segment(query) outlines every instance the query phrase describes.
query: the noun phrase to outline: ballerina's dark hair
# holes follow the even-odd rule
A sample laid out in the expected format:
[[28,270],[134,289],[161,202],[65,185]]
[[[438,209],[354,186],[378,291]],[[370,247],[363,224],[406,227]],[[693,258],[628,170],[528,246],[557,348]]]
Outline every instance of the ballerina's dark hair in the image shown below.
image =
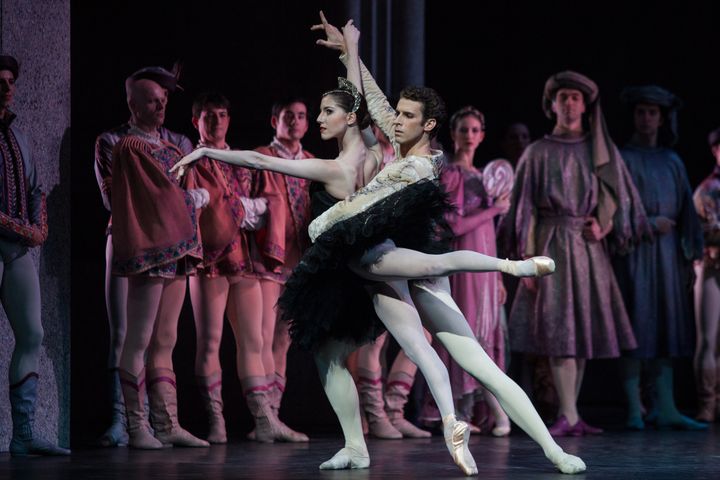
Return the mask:
[[323,93],[322,97],[330,95],[334,98],[342,109],[349,113],[356,113],[357,119],[357,124],[362,131],[369,126],[371,122],[371,118],[368,111],[367,104],[363,96],[352,83],[342,77],[338,77],[338,88]]

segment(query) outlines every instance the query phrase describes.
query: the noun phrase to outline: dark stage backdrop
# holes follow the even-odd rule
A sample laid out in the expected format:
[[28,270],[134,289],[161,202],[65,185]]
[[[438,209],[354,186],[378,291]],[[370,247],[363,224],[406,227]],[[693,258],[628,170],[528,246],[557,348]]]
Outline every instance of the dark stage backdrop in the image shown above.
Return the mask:
[[[198,140],[189,119],[192,96],[204,90],[219,90],[229,97],[233,105],[229,142],[235,148],[252,148],[269,142],[273,133],[268,122],[272,101],[291,92],[308,98],[311,119],[315,117],[320,93],[332,87],[343,70],[332,52],[313,45],[318,35],[308,30],[321,7],[335,24],[345,23],[344,1],[268,1],[199,3],[189,8],[178,2],[72,2],[72,121],[74,129],[72,182],[73,244],[72,432],[75,445],[83,445],[99,435],[109,420],[104,381],[108,333],[103,296],[104,230],[109,215],[103,209],[93,170],[93,145],[96,134],[128,120],[123,83],[127,75],[146,64],[170,67],[179,58],[186,64],[181,80],[186,91],[171,95],[165,126]],[[395,18],[396,23],[425,22],[425,83],[436,88],[446,100],[450,111],[471,103],[486,113],[489,134],[476,159],[480,164],[499,155],[498,140],[502,127],[513,121],[526,121],[534,138],[551,129],[540,108],[541,90],[548,75],[566,68],[582,71],[597,81],[610,130],[620,145],[628,137],[627,116],[617,99],[623,85],[655,82],[676,92],[687,104],[680,116],[681,137],[677,149],[685,161],[694,186],[712,169],[713,162],[705,141],[706,133],[720,124],[713,52],[718,46],[714,24],[719,8],[682,6],[664,10],[653,5],[607,6],[592,13],[575,2],[480,2],[427,0],[416,18]],[[290,425],[312,432],[339,430],[308,354],[291,349],[287,391],[282,414]],[[175,357],[180,397],[181,421],[196,433],[203,433],[201,404],[193,385],[194,333],[189,302],[185,302]],[[234,370],[234,346],[227,328],[222,343],[225,403],[230,435],[238,438],[251,428]],[[602,361],[590,366],[581,404],[615,406],[622,404],[615,362]],[[304,142],[306,148],[327,159],[336,155],[336,146],[322,143],[313,122]],[[681,406],[693,407],[691,373],[687,362],[682,362],[679,382]],[[439,139],[449,146],[446,130]],[[394,54],[419,54],[414,50]]]
[[[547,133],[553,128],[541,110],[541,98],[545,81],[553,73],[567,69],[579,71],[594,79],[599,86],[602,106],[613,139],[620,147],[629,138],[631,131],[630,116],[618,99],[622,88],[629,85],[657,84],[671,90],[683,99],[685,106],[679,113],[680,139],[676,149],[685,162],[693,187],[711,172],[714,162],[706,142],[708,132],[720,126],[720,91],[713,59],[720,42],[713,25],[720,8],[709,2],[690,2],[670,8],[649,2],[572,2],[566,1],[544,2],[483,2],[482,6],[452,0],[440,2],[428,1],[426,16],[426,82],[440,91],[451,112],[470,103],[485,113],[488,131],[485,143],[480,146],[476,159],[481,163],[500,155],[499,139],[505,126],[516,121],[528,123],[533,140]],[[446,128],[440,138],[445,146],[451,147]]]

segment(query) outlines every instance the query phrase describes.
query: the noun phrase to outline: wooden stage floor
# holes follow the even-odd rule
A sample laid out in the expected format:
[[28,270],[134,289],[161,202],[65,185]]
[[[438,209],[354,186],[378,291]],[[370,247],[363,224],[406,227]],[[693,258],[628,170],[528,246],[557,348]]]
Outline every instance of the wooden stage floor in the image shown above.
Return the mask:
[[[341,439],[334,435],[312,437],[310,444],[261,444],[245,441],[203,449],[168,449],[160,451],[136,451],[125,448],[105,449],[76,449],[70,458],[12,458],[6,453],[0,454],[0,479],[27,480],[70,480],[93,479],[101,480],[188,479],[316,479],[337,480],[404,478],[424,478],[441,479],[464,478],[452,462],[440,436],[417,440],[368,440],[372,464],[368,470],[322,472],[317,469],[318,464],[328,458],[341,446]],[[661,480],[720,479],[720,425],[716,424],[707,432],[654,431],[632,432],[612,430],[601,436],[558,439],[559,443],[569,452],[582,455],[589,470],[576,478],[599,479],[640,479]],[[539,448],[524,434],[516,430],[510,437],[500,439],[482,435],[471,437],[471,450],[480,469],[480,479],[549,479],[570,478],[559,474],[543,456]]]

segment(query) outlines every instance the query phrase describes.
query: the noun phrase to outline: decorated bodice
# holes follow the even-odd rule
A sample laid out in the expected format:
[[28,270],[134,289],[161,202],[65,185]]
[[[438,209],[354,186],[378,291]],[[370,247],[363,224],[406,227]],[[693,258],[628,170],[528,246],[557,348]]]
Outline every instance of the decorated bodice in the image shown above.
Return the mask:
[[414,155],[399,159],[387,166],[379,173],[364,187],[358,190],[347,199],[340,201],[315,218],[311,223],[308,230],[311,239],[313,243],[317,237],[337,223],[365,211],[379,201],[395,193],[412,184],[422,180],[436,180],[438,176],[438,162],[441,152],[434,150],[432,156],[418,156]]
[[334,197],[326,191],[321,183],[313,182],[310,186],[311,210],[311,215],[313,220],[321,215],[341,200]]

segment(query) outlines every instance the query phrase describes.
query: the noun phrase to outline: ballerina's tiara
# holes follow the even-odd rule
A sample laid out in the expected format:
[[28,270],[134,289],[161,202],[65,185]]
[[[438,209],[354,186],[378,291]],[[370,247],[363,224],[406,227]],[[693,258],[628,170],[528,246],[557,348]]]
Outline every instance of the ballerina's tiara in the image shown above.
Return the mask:
[[338,90],[348,93],[353,97],[354,101],[353,106],[350,113],[353,113],[357,111],[360,105],[361,99],[361,95],[353,83],[349,81],[343,77],[338,77]]

